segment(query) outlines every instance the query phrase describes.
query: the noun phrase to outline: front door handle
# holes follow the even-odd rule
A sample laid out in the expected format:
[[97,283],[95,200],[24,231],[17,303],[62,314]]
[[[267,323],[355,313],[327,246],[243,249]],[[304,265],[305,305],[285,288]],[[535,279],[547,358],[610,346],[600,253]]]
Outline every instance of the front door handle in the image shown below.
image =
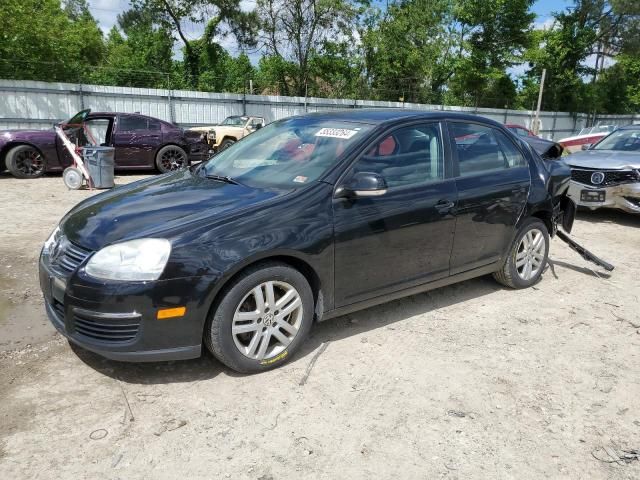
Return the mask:
[[447,200],[441,200],[435,204],[435,208],[441,213],[448,213],[455,205],[455,203],[451,201]]

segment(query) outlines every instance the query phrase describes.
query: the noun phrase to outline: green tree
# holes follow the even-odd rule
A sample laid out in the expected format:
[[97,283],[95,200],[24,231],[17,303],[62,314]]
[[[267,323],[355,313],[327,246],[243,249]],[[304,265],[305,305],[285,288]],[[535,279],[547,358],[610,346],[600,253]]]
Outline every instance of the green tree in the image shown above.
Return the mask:
[[106,54],[101,68],[96,70],[92,78],[96,83],[154,88],[167,88],[170,84],[169,80],[173,65],[173,51],[174,41],[169,31],[164,27],[154,23],[154,19],[149,11],[142,9],[131,9],[118,16],[118,28],[114,26],[107,37],[106,46]]
[[358,10],[353,3],[346,0],[258,0],[256,9],[260,24],[259,44],[268,56],[278,58],[277,62],[272,62],[270,66],[277,66],[278,83],[284,94],[304,95],[312,81],[311,58],[319,52],[326,41],[338,39],[350,39],[353,34],[352,24],[358,14]]
[[[549,29],[535,31],[533,46],[525,55],[530,67],[523,80],[523,87],[520,97],[524,106],[530,106],[534,104],[537,97],[542,69],[547,69],[542,109],[576,112],[590,112],[598,109],[598,99],[603,97],[597,90],[603,85],[598,86],[594,83],[606,57],[615,58],[621,51],[637,49],[640,44],[638,29],[640,10],[640,3],[633,0],[574,0],[574,4],[564,11],[553,13],[554,22]],[[628,70],[617,68],[612,73],[622,74]],[[591,64],[588,59],[596,55],[596,65]],[[623,105],[626,101],[620,100],[616,105]],[[616,82],[623,79],[608,77]]]
[[270,95],[287,95],[291,94],[289,86],[290,80],[297,74],[298,70],[296,65],[277,55],[264,55],[259,60],[256,75],[257,83],[256,85],[258,93]]
[[77,0],[67,3],[67,7],[63,10],[59,0],[3,0],[0,4],[0,18],[4,19],[3,26],[0,30],[0,76],[7,78],[73,82],[82,81],[90,69],[100,63],[104,54],[104,46],[102,34],[95,20],[90,14],[85,0]]
[[536,16],[529,9],[535,0],[455,0],[453,15],[459,37],[459,47],[463,53],[454,63],[452,80],[449,84],[450,101],[461,104],[502,108],[515,100],[515,86],[509,86],[510,79],[506,74],[506,69],[522,61],[522,56],[531,43],[529,27]]
[[313,54],[310,60],[310,76],[313,80],[310,85],[308,93],[310,96],[336,98],[362,98],[363,93],[362,76],[364,66],[361,58],[352,46],[352,42],[346,41],[336,41],[326,40],[318,51]]
[[385,11],[375,8],[368,11],[363,22],[362,37],[362,46],[367,76],[367,82],[373,97],[378,99],[437,102],[440,98],[452,73],[453,59],[462,54],[453,41],[451,6],[449,0],[408,0],[393,4]]
[[237,57],[229,57],[225,62],[224,71],[225,69],[225,83],[224,87],[225,91],[235,93],[249,93],[249,80],[255,80],[256,70],[251,63],[250,59],[246,53],[242,53]]
[[594,88],[595,100],[598,112],[606,114],[623,113],[635,113],[640,112],[640,59],[637,55],[621,54],[616,57],[616,63],[604,71],[597,81]]
[[[132,0],[133,9],[143,9],[153,13],[157,22],[163,27],[176,33],[183,46],[183,65],[186,85],[192,88],[198,88],[200,82],[199,78],[202,73],[212,69],[214,62],[217,70],[219,62],[224,60],[223,50],[215,41],[216,37],[231,34],[240,45],[254,46],[253,34],[256,23],[256,18],[253,12],[243,12],[240,7],[240,0]],[[198,39],[189,39],[185,31],[186,23],[205,25],[204,35]],[[215,74],[210,71],[205,83],[210,84]],[[203,65],[203,60],[207,60],[207,64]]]

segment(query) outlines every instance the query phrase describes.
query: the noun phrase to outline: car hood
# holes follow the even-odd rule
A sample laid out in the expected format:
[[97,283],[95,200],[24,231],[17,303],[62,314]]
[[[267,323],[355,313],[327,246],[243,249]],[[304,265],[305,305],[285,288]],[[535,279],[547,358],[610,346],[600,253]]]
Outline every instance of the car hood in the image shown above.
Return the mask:
[[593,169],[636,169],[640,168],[640,152],[632,152],[608,150],[587,150],[572,154],[565,158],[565,162],[571,166]]
[[286,194],[288,190],[268,190],[230,184],[202,177],[187,169],[175,173],[153,177],[97,195],[81,203],[68,213],[61,223],[62,230],[71,242],[88,249],[97,250],[107,245],[136,238],[155,237],[166,238],[189,229],[202,222],[218,220],[224,215],[235,213],[278,196]]

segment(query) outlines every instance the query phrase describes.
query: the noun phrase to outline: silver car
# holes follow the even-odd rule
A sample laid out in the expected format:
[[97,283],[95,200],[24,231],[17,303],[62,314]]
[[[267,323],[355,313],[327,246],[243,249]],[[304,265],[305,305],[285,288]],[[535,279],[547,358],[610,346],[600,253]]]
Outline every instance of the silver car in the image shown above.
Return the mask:
[[578,206],[586,207],[593,209],[604,207],[621,209],[631,213],[640,213],[640,125],[633,125],[618,129],[604,138],[587,150],[575,153],[565,158],[566,163],[571,167],[571,182],[568,194]]

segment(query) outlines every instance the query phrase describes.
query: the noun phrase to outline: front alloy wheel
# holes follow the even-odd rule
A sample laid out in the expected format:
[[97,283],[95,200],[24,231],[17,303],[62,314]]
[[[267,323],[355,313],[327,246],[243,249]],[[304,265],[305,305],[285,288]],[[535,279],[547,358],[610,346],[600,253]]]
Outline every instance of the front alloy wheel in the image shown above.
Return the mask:
[[237,276],[224,290],[207,322],[204,333],[204,343],[217,359],[234,370],[241,372],[259,372],[273,368],[287,361],[303,343],[311,327],[314,314],[314,302],[311,287],[303,274],[289,265],[272,262],[266,262],[249,268]]
[[302,301],[298,292],[293,286],[285,282],[269,281],[257,286],[242,299],[235,312],[232,327],[232,332],[235,345],[241,353],[249,358],[261,361],[271,359],[284,351],[295,338],[300,328],[303,316]]

